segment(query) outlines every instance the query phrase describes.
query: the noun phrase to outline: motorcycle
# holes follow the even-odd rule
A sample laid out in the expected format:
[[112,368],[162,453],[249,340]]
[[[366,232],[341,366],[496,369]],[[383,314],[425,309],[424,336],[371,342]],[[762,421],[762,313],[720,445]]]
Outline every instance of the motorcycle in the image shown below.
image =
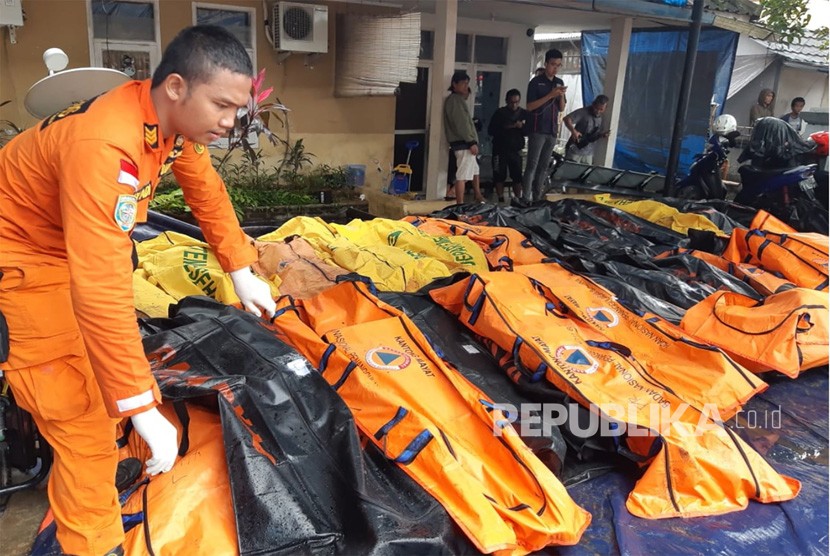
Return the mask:
[[816,187],[815,175],[817,168],[817,164],[809,164],[787,169],[769,169],[759,168],[752,165],[742,165],[738,170],[741,180],[741,189],[735,198],[736,203],[765,209],[769,206],[782,205],[787,206],[791,204],[794,197],[801,195],[816,201],[814,191]]
[[825,204],[819,200],[816,194],[816,176],[818,165],[814,162],[817,156],[824,154],[817,149],[818,133],[805,141],[785,122],[777,118],[768,117],[757,121],[747,146],[738,158],[739,163],[750,162],[739,167],[738,172],[741,178],[741,189],[735,199],[737,203],[765,210],[802,232],[815,232],[828,233],[828,212]]
[[[39,433],[31,415],[18,406],[15,401],[4,374],[0,370],[0,514],[4,511],[12,493],[37,486],[46,478],[51,467],[52,459],[51,449]],[[8,327],[4,315],[0,311],[0,363],[7,360],[9,349]],[[13,473],[15,469],[23,474],[24,479],[16,478]]]
[[[19,407],[15,402],[5,378],[0,374],[0,514],[4,511],[11,495],[21,490],[35,487],[42,483],[48,475],[52,465],[52,450],[41,436],[30,414]],[[15,475],[14,470],[20,472]]]
[[676,185],[676,196],[680,198],[700,200],[709,199],[725,199],[727,192],[722,179],[723,167],[727,160],[730,147],[735,147],[735,140],[740,134],[733,126],[732,130],[719,128],[709,138],[705,152],[697,155],[689,170],[689,174]]

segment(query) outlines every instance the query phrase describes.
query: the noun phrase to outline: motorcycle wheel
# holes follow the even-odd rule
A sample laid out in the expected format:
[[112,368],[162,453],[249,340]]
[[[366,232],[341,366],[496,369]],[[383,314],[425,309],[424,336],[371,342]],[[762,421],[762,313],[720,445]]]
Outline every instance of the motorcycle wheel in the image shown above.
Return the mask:
[[707,198],[699,183],[693,185],[686,185],[681,187],[677,189],[676,193],[676,197],[681,199],[690,200],[703,200]]

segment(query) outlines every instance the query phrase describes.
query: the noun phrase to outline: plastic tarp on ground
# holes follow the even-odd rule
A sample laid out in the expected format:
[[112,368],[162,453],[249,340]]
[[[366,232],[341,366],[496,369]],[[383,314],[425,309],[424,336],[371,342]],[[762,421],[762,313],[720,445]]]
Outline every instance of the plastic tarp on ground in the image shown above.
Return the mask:
[[[673,323],[679,323],[685,310],[719,289],[738,292],[751,297],[756,295],[748,284],[709,264],[689,256],[679,256],[661,259],[656,257],[679,246],[693,245],[687,236],[616,208],[585,200],[565,199],[554,202],[544,202],[525,208],[470,204],[454,206],[432,213],[431,217],[453,219],[482,226],[514,226],[529,238],[531,244],[545,254],[564,263],[570,268],[587,276],[617,294],[621,302],[631,307],[657,314]],[[728,217],[699,203],[700,213],[713,222],[733,222]],[[705,231],[711,238],[716,238],[713,232]]]
[[[641,172],[655,171],[662,174],[666,167],[684,67],[688,29],[642,29],[631,32],[629,55],[622,99],[610,99],[620,111],[614,167]],[[716,29],[702,29],[700,36],[678,169],[681,174],[687,173],[695,154],[703,152],[710,113],[710,102],[716,102],[722,107],[728,93],[738,40],[738,33]],[[587,103],[597,95],[603,93],[610,38],[610,31],[582,33],[582,94]]]
[[[158,320],[145,327],[149,354],[162,347],[174,347],[157,370],[165,397],[211,400],[228,426],[224,432],[234,498],[239,516],[240,549],[246,554],[342,553],[385,554],[419,553],[466,554],[475,552],[441,507],[371,445],[362,447],[350,414],[338,396],[288,348],[280,344],[251,316],[212,302],[189,299],[181,304],[176,321]],[[636,472],[611,461],[602,475],[596,466],[578,476],[579,467],[566,462],[563,480],[575,502],[592,513],[593,521],[577,546],[550,548],[550,554],[826,554],[828,550],[828,371],[826,367],[805,373],[795,380],[768,373],[769,390],[752,398],[742,412],[726,423],[781,473],[803,481],[803,490],[794,500],[779,504],[752,504],[744,511],[713,517],[686,519],[644,520],[627,513],[624,499],[636,480]],[[435,316],[443,310],[412,294],[387,294],[386,301],[406,311],[423,331],[443,345],[444,356],[452,361],[465,345],[482,346],[469,336],[457,336]],[[295,503],[297,490],[318,493],[305,482],[307,473],[321,476],[327,489],[322,491],[323,498],[359,496],[346,504],[332,504],[327,512],[308,511]],[[261,445],[279,457],[275,476],[260,475],[250,467],[270,462],[257,450],[245,422],[237,418],[240,412],[269,437]],[[323,525],[312,531],[322,543],[295,541],[310,531],[286,525],[282,519],[296,525],[298,517]],[[41,535],[37,555],[56,554],[54,536]],[[280,514],[277,527],[270,529],[271,511]],[[375,519],[378,501],[384,522],[382,527]],[[461,371],[474,365],[472,360],[455,364]],[[558,241],[553,233],[534,245]],[[322,461],[307,454],[331,455]],[[495,386],[496,375],[485,378]],[[510,218],[527,216],[517,211]],[[269,346],[259,342],[268,336]],[[464,374],[472,381],[476,373]]]
[[633,554],[697,555],[701,554],[777,556],[784,554],[819,555],[828,554],[828,376],[826,367],[803,375],[797,380],[766,375],[770,388],[749,401],[742,412],[728,422],[729,426],[762,455],[780,473],[802,481],[803,488],[794,500],[778,504],[763,504],[752,502],[746,510],[719,516],[688,519],[644,520],[632,516],[625,508],[625,497],[634,484],[634,478],[615,471],[573,487],[568,491],[577,503],[592,513],[593,520],[578,546],[558,548],[557,553],[562,555]]
[[[143,321],[144,347],[165,400],[187,399],[218,411],[221,418],[224,447],[236,523],[240,555],[476,553],[471,544],[439,504],[378,449],[362,442],[349,409],[338,395],[299,353],[279,340],[252,315],[203,297],[187,297],[173,309],[174,318]],[[53,534],[41,535],[32,552],[38,556],[59,555]],[[215,555],[210,546],[200,546],[195,540],[188,554]],[[157,544],[147,554],[185,554]],[[144,510],[150,523],[153,519],[153,507]],[[170,497],[168,503],[176,505],[176,497]],[[215,511],[210,506],[198,511]],[[188,522],[182,515],[182,527]]]

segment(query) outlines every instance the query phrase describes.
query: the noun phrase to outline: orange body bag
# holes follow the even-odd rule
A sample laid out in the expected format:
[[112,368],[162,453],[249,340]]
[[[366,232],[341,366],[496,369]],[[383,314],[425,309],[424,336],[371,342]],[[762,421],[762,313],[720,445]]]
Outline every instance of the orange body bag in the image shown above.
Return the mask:
[[575,504],[563,486],[522,441],[502,411],[491,400],[455,370],[447,366],[433,350],[429,342],[405,314],[377,299],[363,282],[344,282],[294,306],[290,298],[281,297],[274,323],[277,333],[310,360],[349,406],[361,431],[444,506],[482,553],[525,554],[552,544],[575,545],[590,522],[590,514]]
[[467,327],[512,353],[516,365],[528,382],[546,380],[576,400],[610,420],[627,426],[629,447],[642,453],[650,439],[653,458],[628,498],[626,506],[633,515],[649,518],[688,517],[725,513],[745,508],[751,498],[765,503],[789,500],[801,489],[799,481],[779,475],[764,459],[730,430],[665,389],[657,379],[634,361],[617,344],[584,323],[561,313],[537,291],[530,279],[517,273],[492,272],[473,276],[454,285],[431,291],[432,298],[457,315]]

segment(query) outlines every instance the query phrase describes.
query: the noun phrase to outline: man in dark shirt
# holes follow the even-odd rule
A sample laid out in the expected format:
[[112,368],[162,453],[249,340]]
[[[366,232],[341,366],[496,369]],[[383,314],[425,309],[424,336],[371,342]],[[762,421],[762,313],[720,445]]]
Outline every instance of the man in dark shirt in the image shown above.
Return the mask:
[[802,97],[795,97],[791,103],[791,112],[782,116],[781,119],[789,124],[792,128],[798,132],[800,136],[804,136],[804,131],[806,127],[806,122],[800,115],[805,105],[805,99]]
[[545,53],[545,73],[532,79],[528,84],[527,95],[527,109],[530,113],[527,127],[528,137],[527,161],[523,183],[523,199],[528,202],[542,199],[544,195],[544,182],[557,136],[559,113],[564,111],[566,102],[564,82],[555,76],[562,64],[562,52],[553,48]]
[[520,107],[521,95],[518,89],[510,89],[505,96],[506,105],[500,108],[493,114],[487,131],[493,138],[493,178],[499,202],[504,202],[504,184],[507,178],[508,172],[513,185],[513,195],[518,198],[521,194],[522,180],[522,166],[521,151],[524,146],[524,125],[529,116],[528,112]]
[[594,142],[609,136],[610,130],[600,131],[603,124],[602,116],[606,109],[609,99],[606,95],[601,94],[596,97],[591,105],[577,109],[566,116],[563,122],[570,131],[571,135],[566,148],[566,160],[587,164],[593,164]]

